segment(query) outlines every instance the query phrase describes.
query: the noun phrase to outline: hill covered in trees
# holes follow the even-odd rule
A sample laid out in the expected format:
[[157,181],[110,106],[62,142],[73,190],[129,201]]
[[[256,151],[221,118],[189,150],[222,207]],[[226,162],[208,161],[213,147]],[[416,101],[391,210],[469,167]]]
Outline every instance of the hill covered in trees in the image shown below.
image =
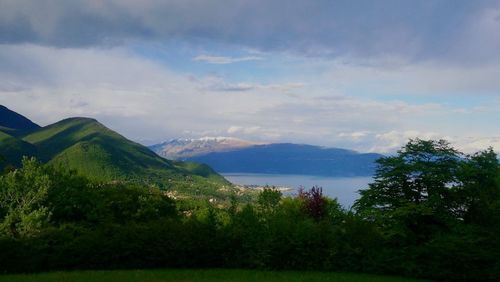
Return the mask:
[[[49,165],[74,170],[90,179],[98,181],[123,181],[154,185],[167,189],[183,190],[189,194],[200,189],[205,189],[208,194],[215,193],[218,189],[232,186],[225,179],[206,165],[192,162],[171,161],[160,157],[147,148],[126,138],[104,126],[95,119],[87,118],[69,118],[44,127],[35,126],[27,119],[9,110],[8,114],[1,116],[9,119],[0,119],[0,125],[4,128],[10,125],[9,130],[0,131],[0,155],[4,156],[0,164],[0,168],[19,166],[23,156],[32,156]],[[15,137],[7,132],[16,132]],[[14,121],[10,120],[12,116],[16,117]]]

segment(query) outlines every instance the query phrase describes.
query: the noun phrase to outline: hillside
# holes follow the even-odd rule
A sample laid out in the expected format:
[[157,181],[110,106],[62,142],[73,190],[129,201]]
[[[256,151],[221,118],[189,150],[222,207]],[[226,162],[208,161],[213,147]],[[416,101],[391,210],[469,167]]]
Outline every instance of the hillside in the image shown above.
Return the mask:
[[[48,163],[74,169],[92,178],[102,180],[142,180],[157,183],[168,186],[169,181],[174,182],[182,180],[189,176],[201,180],[208,180],[219,183],[227,183],[224,179],[206,165],[194,164],[175,163],[159,157],[147,148],[137,143],[131,141],[104,126],[94,119],[86,118],[69,118],[37,130],[28,135],[24,136],[23,140],[34,145],[38,150],[38,155],[41,160]],[[201,176],[196,172],[203,172]]]
[[209,165],[218,172],[223,173],[233,173],[237,172],[246,173],[291,174],[330,176],[371,176],[375,168],[375,161],[383,155],[372,153],[368,153],[364,154],[349,150],[334,148],[326,148],[315,146],[283,143],[281,144],[275,144],[257,145],[240,149],[233,150],[226,152],[216,152],[203,155],[186,158],[188,160],[204,163]]
[[37,150],[33,145],[23,141],[17,138],[0,131],[0,154],[4,159],[0,160],[0,169],[3,169],[5,166],[10,165],[18,166],[23,156],[36,156]]
[[15,137],[28,133],[41,127],[30,120],[23,116],[13,111],[2,105],[0,105],[0,131],[1,131]]
[[175,139],[159,144],[148,147],[156,153],[164,158],[178,160],[207,154],[215,152],[223,152],[252,146],[257,144],[257,143],[230,137],[205,137],[197,139]]

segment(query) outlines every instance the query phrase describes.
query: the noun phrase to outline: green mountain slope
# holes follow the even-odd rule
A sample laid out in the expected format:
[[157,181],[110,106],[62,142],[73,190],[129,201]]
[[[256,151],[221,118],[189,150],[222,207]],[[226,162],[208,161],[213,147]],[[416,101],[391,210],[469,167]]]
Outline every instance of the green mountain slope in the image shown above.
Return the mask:
[[23,156],[36,156],[36,150],[35,146],[5,133],[0,131],[0,154],[3,158],[0,162],[0,168],[4,169],[3,168],[8,165],[12,165],[17,166],[19,165]]
[[24,137],[23,140],[36,146],[42,161],[76,170],[94,179],[109,181],[117,180],[136,181],[155,183],[165,186],[185,184],[189,181],[199,183],[208,184],[212,183],[227,184],[226,180],[207,166],[193,163],[189,164],[169,161],[158,156],[147,148],[137,143],[131,141],[104,126],[95,120],[87,118],[69,118],[40,129]]
[[43,162],[52,165],[72,169],[85,176],[92,179],[107,182],[122,181],[149,185],[153,184],[168,190],[168,194],[176,198],[197,199],[204,201],[208,198],[226,199],[229,193],[239,192],[231,184],[207,165],[189,162],[170,161],[160,157],[145,147],[129,140],[117,133],[107,128],[94,119],[86,118],[70,118],[42,128],[35,124],[25,117],[0,105],[0,171],[9,165],[19,166],[23,156],[34,156]]

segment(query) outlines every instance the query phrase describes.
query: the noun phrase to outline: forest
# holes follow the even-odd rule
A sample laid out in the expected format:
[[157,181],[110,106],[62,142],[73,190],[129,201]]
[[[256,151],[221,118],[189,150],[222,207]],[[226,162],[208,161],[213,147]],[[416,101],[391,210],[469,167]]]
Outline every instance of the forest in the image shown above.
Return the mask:
[[284,196],[270,186],[252,199],[244,202],[234,195],[228,195],[227,205],[221,206],[206,200],[172,199],[167,195],[169,191],[156,186],[120,181],[102,181],[90,179],[64,167],[43,164],[34,158],[24,158],[19,168],[7,167],[0,178],[0,273],[19,273],[55,270],[172,268],[226,268],[280,270],[311,270],[371,273],[443,280],[498,280],[500,275],[500,168],[497,155],[492,148],[472,154],[463,154],[452,147],[447,141],[412,139],[394,155],[378,159],[373,182],[360,191],[360,196],[351,210],[344,209],[338,202],[323,195],[321,187],[306,187],[293,196]]

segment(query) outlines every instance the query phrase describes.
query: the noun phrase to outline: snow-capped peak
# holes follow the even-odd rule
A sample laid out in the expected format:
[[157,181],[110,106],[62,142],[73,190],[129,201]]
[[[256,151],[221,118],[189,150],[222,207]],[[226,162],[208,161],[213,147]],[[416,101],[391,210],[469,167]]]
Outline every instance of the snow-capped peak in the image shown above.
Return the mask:
[[232,137],[218,136],[214,137],[210,136],[205,136],[197,139],[191,138],[182,138],[172,139],[169,141],[149,147],[154,151],[161,156],[171,159],[180,159],[216,152],[228,151],[251,146],[261,144]]

